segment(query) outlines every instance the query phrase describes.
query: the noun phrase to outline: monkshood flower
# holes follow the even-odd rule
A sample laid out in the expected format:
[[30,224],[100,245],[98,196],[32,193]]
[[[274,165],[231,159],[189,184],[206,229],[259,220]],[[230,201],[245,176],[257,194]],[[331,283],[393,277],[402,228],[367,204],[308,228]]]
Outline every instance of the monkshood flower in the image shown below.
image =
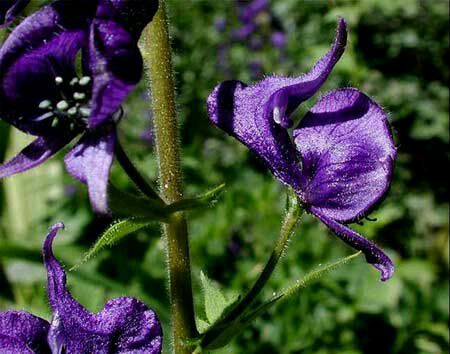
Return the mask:
[[0,0],[0,28],[11,23],[16,17],[26,6],[31,0]]
[[143,303],[136,299],[128,297],[115,298],[108,301],[103,309],[97,313],[90,313],[72,297],[66,286],[66,276],[62,267],[55,258],[52,251],[52,244],[57,232],[65,226],[61,223],[52,226],[43,245],[43,254],[44,262],[47,272],[47,286],[49,302],[52,312],[52,318],[50,323],[29,313],[11,310],[0,313],[0,353],[50,353],[54,354],[65,353],[77,354],[92,353],[100,354],[115,353],[133,353],[152,354],[161,352],[162,344],[162,330],[158,319],[155,313]]
[[238,81],[226,81],[217,86],[207,100],[209,117],[214,124],[243,143],[262,159],[278,180],[294,188],[306,210],[317,217],[349,245],[363,252],[368,262],[374,265],[381,273],[381,280],[387,280],[392,276],[394,269],[392,262],[385,253],[374,244],[349,228],[346,224],[361,219],[369,212],[388,190],[390,184],[396,152],[386,113],[372,100],[355,88],[344,88],[327,93],[309,111],[293,131],[293,143],[287,130],[293,123],[290,116],[300,104],[314,95],[320,88],[343,53],[347,38],[346,22],[340,18],[335,41],[329,52],[317,62],[310,72],[295,78],[272,76],[250,86]]
[[9,36],[0,50],[0,117],[26,133],[34,135],[38,138],[11,160],[0,167],[0,178],[23,172],[40,164],[55,154],[76,137],[82,134],[81,138],[65,158],[66,168],[70,174],[88,186],[90,200],[94,210],[99,213],[107,213],[107,186],[116,138],[115,123],[119,118],[122,102],[139,81],[142,73],[142,59],[137,44],[141,31],[151,20],[157,9],[157,0],[59,0],[41,9],[21,22]]

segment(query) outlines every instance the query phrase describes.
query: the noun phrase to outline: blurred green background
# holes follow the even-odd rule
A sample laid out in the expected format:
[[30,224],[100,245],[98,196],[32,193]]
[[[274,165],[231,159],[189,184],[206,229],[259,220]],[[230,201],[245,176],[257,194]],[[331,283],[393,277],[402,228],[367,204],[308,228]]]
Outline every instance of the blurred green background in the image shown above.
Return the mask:
[[[396,275],[386,283],[379,282],[378,273],[361,258],[326,277],[257,320],[221,353],[420,353],[448,353],[449,288],[448,205],[448,156],[449,2],[444,0],[401,0],[333,1],[279,0],[271,2],[271,12],[281,23],[287,35],[287,46],[282,54],[266,40],[259,51],[249,50],[247,41],[230,43],[230,32],[238,26],[235,1],[204,1],[170,0],[169,5],[182,136],[186,195],[191,196],[226,181],[226,191],[215,206],[205,211],[191,213],[189,222],[195,293],[200,300],[199,277],[201,269],[230,293],[242,293],[254,280],[267,258],[278,231],[286,202],[285,190],[248,150],[210,125],[205,110],[205,99],[216,83],[233,77],[246,83],[259,77],[249,69],[249,62],[260,61],[264,72],[294,75],[307,71],[328,48],[333,39],[337,16],[344,16],[348,23],[350,35],[348,48],[320,93],[298,109],[298,119],[326,90],[344,86],[358,87],[377,100],[390,114],[399,152],[392,188],[383,204],[369,216],[378,221],[353,227],[383,247],[395,261]],[[17,308],[48,318],[50,314],[45,293],[45,275],[40,256],[40,247],[49,224],[63,220],[67,227],[55,243],[55,254],[68,268],[78,262],[81,256],[113,220],[95,217],[90,210],[85,188],[65,174],[61,154],[39,168],[1,182],[0,267],[0,309]],[[125,295],[136,296],[154,308],[166,326],[168,317],[162,241],[159,237],[159,227],[156,223],[145,231],[131,235],[115,247],[102,252],[99,257],[68,274],[70,288],[76,298],[91,311],[100,310],[107,298]],[[335,260],[352,252],[317,221],[305,215],[266,292],[267,297],[319,265]],[[125,103],[126,118],[120,125],[120,138],[135,163],[155,181],[157,173],[152,145],[140,136],[151,128],[151,115],[144,81]],[[0,127],[0,151],[1,161],[19,151],[30,138],[1,122]],[[124,190],[134,191],[119,167],[113,166],[112,181]],[[227,28],[221,32],[213,26],[218,19],[227,19]],[[267,23],[263,21],[259,31],[271,31]],[[224,46],[228,48],[221,63],[221,50]]]

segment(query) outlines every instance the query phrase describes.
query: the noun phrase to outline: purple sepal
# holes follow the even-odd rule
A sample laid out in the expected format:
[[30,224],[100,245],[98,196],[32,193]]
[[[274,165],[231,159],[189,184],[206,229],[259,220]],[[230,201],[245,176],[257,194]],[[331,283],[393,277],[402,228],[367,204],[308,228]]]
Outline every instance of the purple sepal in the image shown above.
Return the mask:
[[356,89],[344,88],[329,93],[320,99],[305,116],[293,133],[296,146],[302,157],[302,171],[301,188],[305,204],[312,205],[322,213],[335,220],[347,222],[359,219],[364,216],[389,188],[396,156],[396,150],[389,127],[388,116],[374,101]]
[[300,103],[312,96],[321,86],[344,51],[347,35],[345,20],[340,18],[335,42],[330,51],[316,63],[310,72],[297,78],[288,78],[272,76],[250,86],[238,81],[227,81],[217,86],[207,99],[207,107],[210,120],[217,126],[236,138],[252,150],[263,160],[278,179],[298,190],[301,177],[301,173],[298,161],[298,154],[285,128],[292,125],[292,120],[288,117],[297,107]]
[[362,251],[365,256],[368,263],[371,264],[381,272],[381,281],[385,281],[391,278],[394,272],[394,267],[392,262],[388,256],[378,247],[373,243],[346,226],[341,224],[327,216],[316,208],[312,206],[309,211],[326,225],[343,241],[355,249]]
[[88,188],[89,197],[93,208],[97,213],[104,214],[108,214],[107,195],[107,189],[110,169],[113,161],[114,150],[116,138],[116,130],[114,124],[109,124],[91,132],[86,132],[85,134],[70,152],[65,156],[65,163],[67,171],[75,178],[86,184]]
[[[92,97],[92,109],[88,124],[90,128],[94,128],[105,122],[111,118],[131,91],[140,80],[143,66],[141,55],[136,42],[133,38],[123,27],[112,21],[95,20],[91,28],[89,53],[89,66],[94,79]],[[114,36],[110,35],[114,32]]]
[[41,164],[58,152],[74,138],[74,134],[69,136],[59,137],[39,137],[25,148],[13,158],[0,166],[0,178],[4,178],[12,175],[26,171]]
[[25,354],[48,353],[50,352],[46,339],[49,327],[50,326],[48,322],[27,312],[8,310],[10,311],[0,312],[0,352],[4,354]]
[[67,289],[65,272],[54,256],[52,250],[52,244],[57,232],[65,226],[60,223],[52,227],[45,241],[43,248],[44,261],[47,271],[49,300],[53,313],[48,339],[52,352],[59,353],[63,348],[66,353],[80,354],[85,353],[96,353],[100,354],[117,353],[155,354],[161,352],[162,342],[162,330],[155,313],[144,304],[133,298],[120,298],[109,300],[101,311],[95,314],[88,311],[79,304],[71,295]]

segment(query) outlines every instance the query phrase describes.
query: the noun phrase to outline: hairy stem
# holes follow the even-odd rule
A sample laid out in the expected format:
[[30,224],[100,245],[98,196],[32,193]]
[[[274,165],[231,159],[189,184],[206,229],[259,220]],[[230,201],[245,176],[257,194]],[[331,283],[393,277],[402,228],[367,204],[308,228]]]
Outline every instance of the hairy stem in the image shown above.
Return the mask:
[[252,305],[267,283],[274,271],[286,248],[291,235],[294,231],[302,212],[302,208],[298,199],[294,193],[290,193],[289,206],[281,227],[280,233],[276,241],[270,257],[260,275],[251,288],[239,303],[223,318],[214,326],[217,330],[213,329],[210,333],[207,333],[203,341],[203,345],[207,346],[215,340],[225,328],[238,318]]
[[[159,179],[161,194],[165,202],[169,204],[182,200],[182,176],[180,162],[180,153],[178,129],[176,111],[170,46],[164,0],[160,0],[158,11],[151,23],[145,30],[144,59],[150,78],[150,88],[153,102],[154,124],[156,139],[156,151],[159,167]],[[179,212],[172,215],[169,223],[163,225],[163,229],[166,240],[167,259],[173,347],[176,354],[190,353],[191,351],[186,345],[187,340],[198,335],[196,328],[193,302],[187,224],[183,213]]]
[[297,196],[291,196],[290,198],[288,210],[283,221],[281,229],[269,259],[260,275],[252,287],[238,305],[225,317],[224,321],[231,321],[235,319],[250,305],[251,305],[262,290],[270,278],[274,270],[285,250],[290,237],[294,231],[302,211]]
[[163,201],[160,197],[154,190],[152,187],[141,174],[128,157],[119,141],[117,141],[115,147],[115,156],[120,165],[125,172],[139,189],[144,194],[151,199],[155,199],[159,201],[164,205]]

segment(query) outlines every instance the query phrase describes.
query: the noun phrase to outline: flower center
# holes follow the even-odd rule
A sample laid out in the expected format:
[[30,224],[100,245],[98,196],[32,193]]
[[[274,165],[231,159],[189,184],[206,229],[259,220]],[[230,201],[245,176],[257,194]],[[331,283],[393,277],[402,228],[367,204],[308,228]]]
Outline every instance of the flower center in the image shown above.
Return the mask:
[[46,120],[51,121],[51,126],[55,128],[62,125],[68,126],[70,130],[72,130],[86,126],[91,110],[89,105],[91,88],[91,77],[85,76],[79,78],[74,76],[70,81],[66,81],[63,77],[57,76],[55,82],[58,88],[60,88],[59,95],[52,100],[46,99],[40,102],[38,107],[44,113],[34,120],[38,121],[42,121]]

